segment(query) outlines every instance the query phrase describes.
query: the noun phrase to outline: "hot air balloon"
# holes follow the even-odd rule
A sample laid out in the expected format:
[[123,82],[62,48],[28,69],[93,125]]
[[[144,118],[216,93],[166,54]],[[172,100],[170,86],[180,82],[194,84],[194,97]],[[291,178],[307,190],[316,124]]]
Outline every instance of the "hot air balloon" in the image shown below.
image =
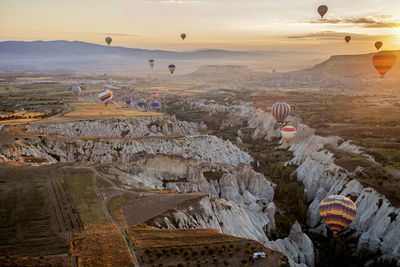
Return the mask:
[[106,37],[105,40],[108,45],[110,45],[112,41],[112,38],[110,37]]
[[284,140],[289,143],[295,137],[297,132],[296,133],[296,128],[292,126],[284,126],[281,130],[281,135]]
[[153,59],[151,59],[148,61],[151,68],[153,68],[155,64],[155,60]]
[[377,41],[375,44],[376,49],[379,51],[379,50],[383,45],[384,44],[380,41]]
[[158,92],[155,91],[154,90],[151,94],[153,100],[156,101],[158,96]]
[[73,86],[71,89],[73,94],[77,96],[78,96],[81,91],[81,88],[78,86]]
[[279,125],[280,125],[284,122],[290,111],[290,107],[289,104],[282,102],[276,102],[272,107],[272,114],[275,118]]
[[151,104],[152,107],[156,109],[160,108],[160,105],[158,101],[153,101]]
[[381,52],[373,56],[373,64],[376,69],[381,76],[382,79],[388,71],[395,65],[396,61],[396,56],[394,53],[389,51],[384,51],[386,52]]
[[186,36],[185,32],[184,34],[183,32],[181,35],[182,40],[185,40]]
[[140,107],[146,106],[147,105],[144,99],[139,99],[138,104],[136,104]]
[[126,96],[125,99],[125,103],[129,105],[129,103],[130,105],[133,99],[131,96]]
[[101,91],[98,96],[101,102],[105,104],[106,105],[111,102],[111,101],[113,97],[112,91],[111,91],[107,89],[106,89],[102,91]]
[[345,40],[348,44],[350,42],[351,38],[351,36],[345,36]]
[[344,196],[338,195],[331,195],[322,200],[319,206],[320,215],[327,226],[336,234],[342,230],[350,224],[354,219],[356,215],[356,206],[352,200]]
[[169,70],[170,70],[171,74],[173,74],[175,70],[175,66],[176,65],[172,64],[168,66]]
[[325,5],[320,5],[322,6],[319,6],[317,10],[321,17],[322,19],[323,17],[327,12],[328,10],[328,7]]

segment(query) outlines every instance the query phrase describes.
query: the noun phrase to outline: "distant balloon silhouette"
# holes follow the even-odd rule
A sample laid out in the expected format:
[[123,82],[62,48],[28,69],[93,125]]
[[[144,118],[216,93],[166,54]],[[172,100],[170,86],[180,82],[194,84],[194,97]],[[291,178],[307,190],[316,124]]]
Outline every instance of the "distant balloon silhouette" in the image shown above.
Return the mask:
[[322,19],[324,16],[327,12],[328,11],[328,7],[326,5],[322,5],[320,6],[319,6],[317,10],[321,17]]
[[345,39],[346,43],[349,43],[351,39],[351,36],[345,36]]
[[181,35],[182,40],[185,40],[186,36],[185,32],[184,34],[183,32]]
[[151,68],[153,68],[155,64],[155,60],[153,59],[151,59],[148,61]]
[[383,45],[384,44],[380,41],[377,41],[375,44],[376,49],[379,51],[379,50]]
[[171,74],[173,74],[175,70],[175,68],[176,68],[174,64],[172,64],[168,66],[169,71],[170,69]]
[[379,53],[374,55],[373,58],[373,64],[376,69],[381,76],[382,79],[388,71],[395,65],[396,61],[396,56],[393,52],[387,51],[383,52],[379,52]]
[[106,37],[105,40],[108,45],[110,45],[112,41],[112,38],[110,37]]

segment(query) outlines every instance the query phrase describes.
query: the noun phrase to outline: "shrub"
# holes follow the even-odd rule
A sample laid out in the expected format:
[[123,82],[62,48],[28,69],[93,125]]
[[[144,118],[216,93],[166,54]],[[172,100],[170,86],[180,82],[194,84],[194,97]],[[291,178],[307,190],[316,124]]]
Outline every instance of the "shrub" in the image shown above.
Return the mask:
[[247,263],[247,259],[243,259],[242,258],[241,263],[246,264]]
[[228,265],[229,264],[228,260],[225,259],[223,263],[225,264],[223,265]]

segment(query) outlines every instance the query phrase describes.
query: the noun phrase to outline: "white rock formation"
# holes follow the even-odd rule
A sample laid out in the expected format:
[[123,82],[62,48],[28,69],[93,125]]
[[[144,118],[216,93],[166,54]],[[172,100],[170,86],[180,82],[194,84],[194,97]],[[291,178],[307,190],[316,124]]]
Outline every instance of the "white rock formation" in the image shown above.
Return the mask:
[[128,162],[136,158],[138,153],[157,154],[180,155],[186,158],[193,158],[200,162],[215,162],[236,165],[240,163],[248,163],[252,162],[252,158],[229,141],[223,140],[215,136],[203,135],[205,136],[188,136],[171,138],[163,137],[151,137],[127,139],[128,138],[82,138],[78,139],[74,138],[51,138],[43,137],[39,139],[30,139],[24,144],[17,144],[3,145],[0,149],[0,154],[3,155],[2,160],[21,161],[25,161],[25,156],[40,158],[44,159],[49,162],[74,162],[97,163],[122,162]]
[[206,130],[204,123],[200,124],[179,121],[173,117],[165,115],[160,115],[158,116],[148,116],[129,118],[112,118],[102,119],[80,120],[65,122],[48,122],[31,124],[27,126],[29,132],[35,132],[41,134],[56,134],[73,137],[76,136],[102,136],[125,137],[157,136],[180,135],[197,135],[199,134],[198,130]]
[[[288,122],[297,128],[297,137],[289,144],[289,150],[293,152],[294,158],[286,164],[292,163],[299,165],[297,172],[298,179],[304,183],[307,195],[311,203],[308,209],[308,223],[311,228],[316,228],[314,232],[325,232],[319,225],[321,221],[318,209],[320,201],[327,196],[333,194],[340,194],[353,197],[357,206],[357,216],[349,227],[356,231],[354,235],[359,236],[358,248],[364,247],[374,251],[380,249],[383,254],[390,258],[396,258],[400,265],[400,209],[392,206],[386,198],[371,188],[366,188],[357,181],[348,178],[352,173],[335,164],[333,154],[328,150],[324,148],[325,143],[331,145],[336,149],[354,153],[363,154],[361,148],[348,142],[338,144],[340,137],[335,136],[323,137],[315,135],[315,130],[301,123],[298,118],[289,116]],[[269,113],[246,106],[238,107],[232,106],[230,116],[221,127],[238,126],[246,126],[250,128],[254,128],[253,139],[264,139],[269,140],[275,137],[279,137],[279,130],[274,127],[275,121]],[[212,112],[218,112],[224,110],[222,106],[212,110],[214,106],[208,106],[200,102],[200,104],[191,104],[195,107]],[[368,159],[373,160],[370,156],[362,154]],[[357,168],[354,173],[362,169]]]

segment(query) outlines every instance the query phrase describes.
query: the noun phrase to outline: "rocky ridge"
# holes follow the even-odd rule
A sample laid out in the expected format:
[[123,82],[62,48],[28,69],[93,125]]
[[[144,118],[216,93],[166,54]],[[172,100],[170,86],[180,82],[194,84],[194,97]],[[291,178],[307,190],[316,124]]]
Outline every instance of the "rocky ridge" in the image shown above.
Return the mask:
[[[318,208],[320,201],[328,195],[341,194],[352,198],[357,206],[357,216],[348,228],[354,231],[353,235],[358,238],[358,249],[365,248],[375,252],[381,251],[384,258],[395,258],[400,265],[400,237],[399,233],[400,227],[400,210],[394,206],[381,194],[369,187],[364,187],[359,181],[350,178],[353,174],[363,169],[358,166],[352,173],[335,164],[332,152],[325,148],[326,143],[337,149],[362,155],[362,150],[348,141],[341,143],[340,137],[336,136],[321,137],[315,134],[315,130],[305,125],[297,117],[289,116],[287,122],[297,128],[297,137],[288,145],[282,142],[281,148],[285,147],[292,151],[295,157],[286,164],[295,164],[299,166],[296,171],[298,179],[303,182],[308,197],[311,203],[308,209],[308,217],[307,222],[312,231],[322,234],[326,234],[325,224],[321,224]],[[249,127],[254,129],[252,138],[255,140],[260,139],[270,140],[280,136],[279,129],[275,127],[275,121],[270,113],[248,106],[231,106],[227,121],[226,119],[220,128],[235,126]],[[192,101],[190,105],[195,108],[213,113],[223,111],[223,107],[218,107],[213,111],[214,105],[208,105],[203,101],[196,102]],[[369,155],[362,156],[373,160]]]

